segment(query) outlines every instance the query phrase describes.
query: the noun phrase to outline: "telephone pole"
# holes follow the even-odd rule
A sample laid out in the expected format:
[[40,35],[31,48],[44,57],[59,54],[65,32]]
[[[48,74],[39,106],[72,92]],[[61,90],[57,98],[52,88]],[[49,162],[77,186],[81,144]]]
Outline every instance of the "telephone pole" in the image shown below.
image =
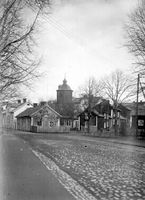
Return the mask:
[[139,93],[139,84],[140,80],[140,76],[138,73],[137,82],[137,93],[136,106],[136,136],[138,136],[138,107]]

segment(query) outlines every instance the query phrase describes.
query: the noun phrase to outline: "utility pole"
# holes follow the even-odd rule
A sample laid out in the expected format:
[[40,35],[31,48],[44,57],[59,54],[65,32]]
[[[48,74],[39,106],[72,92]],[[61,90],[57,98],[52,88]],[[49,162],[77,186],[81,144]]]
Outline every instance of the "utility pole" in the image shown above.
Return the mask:
[[89,92],[88,96],[89,94],[88,99],[88,135],[90,132],[90,122],[91,108],[91,103],[90,100],[91,102],[91,98],[90,95],[91,97],[90,91],[91,93],[90,83],[90,79],[89,82]]
[[140,80],[140,76],[138,73],[137,82],[137,93],[136,106],[136,136],[138,136],[138,106],[139,92],[139,84]]

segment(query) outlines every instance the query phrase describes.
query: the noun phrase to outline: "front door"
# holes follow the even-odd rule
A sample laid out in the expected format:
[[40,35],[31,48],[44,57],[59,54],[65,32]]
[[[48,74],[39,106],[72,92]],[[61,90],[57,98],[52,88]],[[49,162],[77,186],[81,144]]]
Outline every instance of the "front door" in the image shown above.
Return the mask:
[[43,125],[44,130],[48,130],[49,128],[49,124],[48,117],[46,116],[44,116]]

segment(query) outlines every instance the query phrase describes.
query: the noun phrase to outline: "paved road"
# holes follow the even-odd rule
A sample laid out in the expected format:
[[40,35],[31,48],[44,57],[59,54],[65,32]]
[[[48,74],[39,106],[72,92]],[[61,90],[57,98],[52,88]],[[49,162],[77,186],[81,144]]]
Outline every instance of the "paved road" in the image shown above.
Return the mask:
[[[59,134],[24,134],[20,136],[26,141],[35,149],[39,152],[43,154],[47,157],[52,159],[60,168],[68,174],[87,190],[91,194],[98,200],[141,200],[145,199],[145,148],[139,147],[135,145],[134,140],[132,145],[122,144],[113,141],[112,142],[104,139],[100,140],[93,138],[72,136]],[[60,172],[56,170],[55,165],[46,161],[48,160],[41,155],[39,157],[52,169],[53,173]],[[66,178],[66,184],[70,182],[69,178]]]
[[[0,154],[4,160],[2,169],[4,174],[3,181],[0,182],[0,185],[4,192],[2,200],[25,199],[40,199],[52,199],[58,200],[65,199],[74,199],[58,182],[58,180],[71,192],[75,195],[76,199],[81,200],[121,200],[141,200],[145,199],[145,154],[144,141],[131,140],[127,141],[122,138],[120,142],[115,139],[105,139],[90,137],[85,137],[72,135],[58,134],[34,134],[19,132],[16,135],[25,140],[21,140],[8,134],[11,132],[4,133],[9,135],[2,138],[3,147]],[[34,149],[34,153],[39,159],[36,158],[30,149],[30,145]],[[49,170],[49,174],[44,166],[45,165]],[[40,159],[44,164],[43,166],[39,160]],[[2,175],[0,178],[2,181]]]
[[3,200],[74,200],[74,198],[58,181],[42,163],[32,152],[28,145],[23,140],[19,139],[13,135],[4,135],[0,136],[0,193],[0,199]]

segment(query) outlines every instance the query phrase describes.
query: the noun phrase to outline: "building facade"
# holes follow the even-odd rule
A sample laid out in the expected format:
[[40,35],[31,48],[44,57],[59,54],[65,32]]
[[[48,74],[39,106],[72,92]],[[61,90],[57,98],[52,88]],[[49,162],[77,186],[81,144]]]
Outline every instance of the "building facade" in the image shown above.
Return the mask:
[[61,125],[61,122],[62,116],[53,109],[46,103],[45,105],[39,105],[35,107],[26,109],[26,110],[18,115],[17,116],[17,129],[19,130],[37,132],[69,132],[69,126]]
[[[114,131],[115,121],[115,111],[113,107],[109,102],[108,100],[102,99],[102,102],[99,101],[95,106],[91,107],[91,109],[90,110],[86,109],[81,113],[80,112],[79,117],[80,125],[79,130],[92,133],[93,134],[99,135],[104,132],[107,133],[112,132]],[[117,127],[120,127],[120,111],[118,108],[117,113],[117,119],[116,117],[117,123]]]
[[17,120],[16,116],[28,108],[32,107],[32,104],[28,101],[27,100],[25,97],[23,100],[19,100],[16,102],[11,103],[7,102],[2,108],[2,127],[4,128],[8,128],[17,129]]
[[73,126],[74,114],[73,104],[72,99],[72,94],[73,92],[70,87],[67,83],[66,79],[63,79],[63,84],[58,86],[57,95],[57,99],[54,103],[54,101],[46,102],[42,102],[41,101],[39,105],[36,105],[32,108],[27,109],[23,112],[18,115],[17,116],[17,127],[19,130],[37,132],[69,132]]

